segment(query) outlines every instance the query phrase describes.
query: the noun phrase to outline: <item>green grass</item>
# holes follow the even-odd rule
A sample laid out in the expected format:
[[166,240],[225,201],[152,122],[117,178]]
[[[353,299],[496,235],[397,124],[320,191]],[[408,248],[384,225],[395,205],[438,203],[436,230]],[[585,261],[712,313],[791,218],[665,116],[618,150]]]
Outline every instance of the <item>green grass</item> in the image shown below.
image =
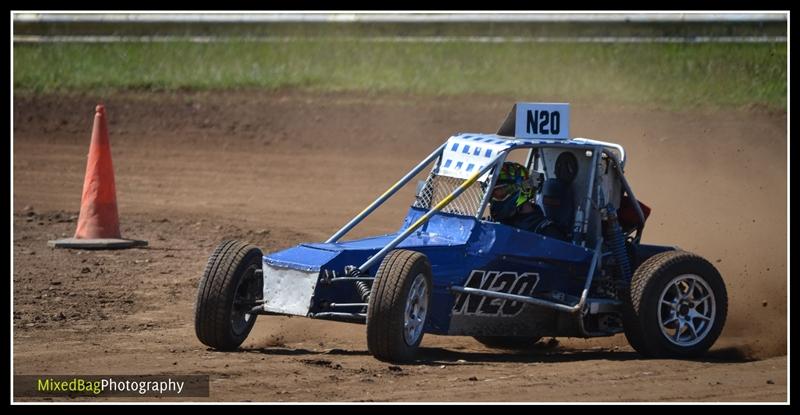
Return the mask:
[[162,43],[68,44],[14,44],[14,88],[19,91],[45,92],[132,89],[172,90],[179,89],[295,88],[317,91],[393,92],[432,95],[484,94],[511,96],[525,100],[556,99],[562,101],[599,101],[612,103],[658,105],[672,108],[693,107],[731,107],[758,105],[785,110],[787,95],[787,44],[623,44],[449,43],[439,44],[309,40],[289,43],[259,43],[235,42],[222,44]]

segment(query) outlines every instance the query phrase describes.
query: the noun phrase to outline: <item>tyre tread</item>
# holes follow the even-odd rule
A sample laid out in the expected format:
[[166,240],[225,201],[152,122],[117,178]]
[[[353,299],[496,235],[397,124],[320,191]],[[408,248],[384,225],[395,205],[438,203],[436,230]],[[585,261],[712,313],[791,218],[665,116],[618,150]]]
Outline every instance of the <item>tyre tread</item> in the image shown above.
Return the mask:
[[195,328],[198,339],[203,343],[213,348],[221,350],[232,350],[237,348],[244,339],[233,338],[230,328],[230,311],[227,303],[235,293],[235,280],[238,272],[243,271],[242,267],[246,266],[245,259],[257,252],[260,259],[261,253],[259,248],[245,242],[234,240],[227,240],[220,243],[209,258],[198,288],[198,295],[195,307]]
[[[721,279],[717,270],[704,258],[688,251],[674,250],[659,253],[645,260],[637,269],[632,277],[630,289],[625,293],[626,304],[623,309],[623,322],[626,337],[633,348],[642,355],[648,357],[671,357],[677,354],[662,346],[653,336],[648,336],[645,330],[646,322],[642,320],[646,303],[645,298],[652,281],[660,277],[672,267],[682,263],[693,263],[713,271],[715,275],[711,277]],[[727,296],[723,282],[721,296],[717,303],[717,311],[720,320],[718,324],[722,325],[727,314]],[[702,353],[703,350],[699,352],[686,351],[682,355],[693,356]]]
[[408,346],[401,344],[392,336],[397,333],[402,333],[402,318],[397,318],[404,313],[405,301],[405,286],[408,282],[406,277],[420,261],[424,261],[429,272],[430,267],[425,256],[419,252],[399,249],[390,252],[384,259],[378,269],[367,312],[367,335],[368,349],[372,355],[380,360],[389,361],[400,361],[409,359]]

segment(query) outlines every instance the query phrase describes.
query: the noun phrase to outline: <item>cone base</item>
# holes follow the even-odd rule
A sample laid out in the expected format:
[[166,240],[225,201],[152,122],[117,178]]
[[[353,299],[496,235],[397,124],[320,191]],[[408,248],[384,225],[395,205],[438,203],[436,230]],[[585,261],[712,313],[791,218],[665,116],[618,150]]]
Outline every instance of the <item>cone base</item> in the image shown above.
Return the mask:
[[55,248],[82,249],[123,249],[137,247],[147,246],[149,242],[140,240],[116,239],[88,239],[66,238],[67,239],[52,240],[48,242],[48,246]]

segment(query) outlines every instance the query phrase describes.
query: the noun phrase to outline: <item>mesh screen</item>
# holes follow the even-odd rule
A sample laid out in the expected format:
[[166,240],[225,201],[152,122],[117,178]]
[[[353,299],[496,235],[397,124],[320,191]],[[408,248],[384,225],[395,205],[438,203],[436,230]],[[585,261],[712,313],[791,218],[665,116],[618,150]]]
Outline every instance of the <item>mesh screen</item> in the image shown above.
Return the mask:
[[[431,172],[428,177],[413,206],[418,208],[429,209],[437,204],[464,182],[464,179],[455,178],[437,175]],[[487,184],[476,181],[459,196],[441,210],[442,212],[456,214],[471,216],[475,216],[478,212]]]

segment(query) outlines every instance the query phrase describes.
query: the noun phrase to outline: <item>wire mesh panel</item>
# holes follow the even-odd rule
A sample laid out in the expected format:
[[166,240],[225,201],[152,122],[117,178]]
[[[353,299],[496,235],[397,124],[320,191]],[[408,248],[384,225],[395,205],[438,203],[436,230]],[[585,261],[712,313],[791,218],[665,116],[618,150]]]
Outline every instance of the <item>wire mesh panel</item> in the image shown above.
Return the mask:
[[[418,208],[429,209],[435,206],[451,193],[464,182],[464,179],[441,176],[431,172],[428,177],[413,206]],[[441,210],[442,212],[456,214],[471,216],[475,216],[480,208],[485,191],[486,184],[477,180],[459,196]]]

